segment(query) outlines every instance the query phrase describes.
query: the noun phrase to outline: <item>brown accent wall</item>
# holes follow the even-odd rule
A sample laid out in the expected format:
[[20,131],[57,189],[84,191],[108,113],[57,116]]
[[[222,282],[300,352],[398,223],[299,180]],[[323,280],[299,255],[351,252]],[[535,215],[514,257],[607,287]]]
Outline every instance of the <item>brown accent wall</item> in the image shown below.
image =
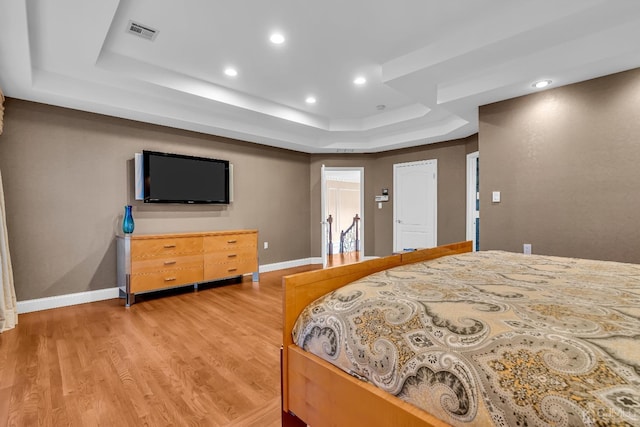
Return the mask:
[[[19,301],[113,287],[116,283],[115,234],[119,229],[124,205],[132,203],[137,233],[149,233],[254,228],[259,230],[259,256],[261,265],[320,256],[320,166],[365,167],[365,254],[383,256],[392,252],[392,200],[378,209],[373,197],[387,187],[393,197],[392,173],[394,163],[438,158],[438,244],[465,240],[465,154],[476,150],[477,136],[445,143],[375,154],[311,155],[218,137],[14,99],[7,99],[4,134],[0,138],[0,168],[3,176],[9,233],[17,295]],[[133,200],[133,156],[144,149],[226,159],[234,164],[234,203],[228,206],[146,204]],[[269,250],[262,249],[264,240],[269,242]]]
[[374,199],[374,189],[371,184],[374,171],[375,162],[373,156],[368,154],[337,154],[333,155],[321,154],[312,154],[310,160],[309,176],[310,186],[310,216],[311,220],[310,237],[310,251],[312,256],[317,257],[321,256],[321,168],[323,164],[327,167],[364,167],[364,198],[365,202],[364,211],[364,251],[367,256],[374,255],[374,248],[375,234],[373,204],[368,202]]
[[[640,229],[638,222],[640,205],[640,73],[637,69],[481,107],[479,128],[481,221],[480,242],[481,249],[499,249],[521,252],[523,243],[532,243],[533,253],[640,263]],[[491,203],[491,191],[501,191],[501,203]]]
[[[382,188],[389,188],[390,201],[384,204],[382,209],[375,209],[376,215],[376,233],[375,250],[377,255],[390,254],[393,250],[393,164],[423,160],[437,159],[438,182],[437,241],[438,245],[466,240],[466,154],[474,151],[477,143],[477,135],[473,135],[467,138],[441,143],[381,153],[377,155],[375,179],[373,183],[376,194],[380,194]],[[372,197],[371,204],[375,204]]]
[[[119,228],[124,205],[133,204],[136,233],[234,229],[249,228],[259,230],[259,249],[260,265],[309,257],[310,235],[309,155],[228,139],[7,98],[3,134],[0,138],[0,166],[4,185],[9,237],[18,301],[112,287],[116,284],[116,253],[114,235]],[[133,156],[144,149],[226,159],[234,164],[234,203],[228,206],[146,204],[133,200]],[[269,242],[269,250],[262,250],[264,240]]]
[[[316,154],[311,156],[310,180],[311,184],[311,256],[320,256],[321,243],[320,224],[320,171],[322,163],[328,167],[364,167],[365,187],[365,225],[364,230],[365,254],[380,256],[391,254],[393,250],[393,164],[433,159],[438,159],[438,245],[465,240],[466,236],[466,154],[477,150],[477,134],[467,138],[443,143],[433,144],[412,148],[373,154],[331,155]],[[383,208],[378,210],[374,195],[380,195],[383,188],[389,189],[390,201],[383,203]]]

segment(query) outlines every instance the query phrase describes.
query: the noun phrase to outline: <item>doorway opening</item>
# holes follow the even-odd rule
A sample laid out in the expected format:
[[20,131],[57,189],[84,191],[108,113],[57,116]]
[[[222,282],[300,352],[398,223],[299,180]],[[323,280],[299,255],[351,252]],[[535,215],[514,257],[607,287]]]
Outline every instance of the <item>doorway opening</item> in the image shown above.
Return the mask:
[[479,245],[480,232],[479,195],[479,152],[477,151],[467,155],[467,218],[466,222],[467,226],[466,239],[473,241],[473,251],[479,251]]
[[360,167],[322,167],[322,200],[321,204],[323,228],[323,248],[322,252],[323,260],[323,265],[334,264],[333,260],[339,257],[341,263],[348,262],[354,262],[364,258],[364,168]]

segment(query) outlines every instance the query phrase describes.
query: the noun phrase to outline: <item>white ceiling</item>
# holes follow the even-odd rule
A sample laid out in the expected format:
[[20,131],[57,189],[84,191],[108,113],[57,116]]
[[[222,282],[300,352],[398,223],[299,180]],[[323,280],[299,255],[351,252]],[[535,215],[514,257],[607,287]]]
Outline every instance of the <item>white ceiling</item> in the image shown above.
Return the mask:
[[[333,152],[376,152],[460,138],[478,132],[478,106],[533,92],[532,81],[551,78],[555,87],[640,66],[640,0],[339,0],[246,0],[224,1],[196,0],[8,0],[0,2],[0,85],[7,96],[213,134],[312,153]],[[126,32],[131,20],[159,31],[153,42]],[[287,37],[283,45],[273,45],[267,38],[276,29]],[[239,75],[232,79],[223,73],[225,66],[236,66]],[[367,83],[359,88],[352,83],[357,74],[367,77]],[[317,99],[316,105],[305,104],[305,98],[312,93]]]

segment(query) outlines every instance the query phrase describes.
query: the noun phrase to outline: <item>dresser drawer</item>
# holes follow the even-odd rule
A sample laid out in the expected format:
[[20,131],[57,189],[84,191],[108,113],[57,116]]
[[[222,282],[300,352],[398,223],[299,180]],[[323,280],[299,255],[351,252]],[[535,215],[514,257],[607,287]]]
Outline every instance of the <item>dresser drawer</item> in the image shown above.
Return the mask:
[[132,235],[117,235],[117,277],[119,289],[126,299],[125,306],[135,303],[135,293],[141,293],[235,277],[259,271],[257,252],[258,235],[257,230],[227,230],[187,233]]
[[241,247],[237,248],[231,248],[223,251],[204,253],[204,263],[209,264],[226,263],[241,260],[257,260],[257,256],[255,247]]
[[244,247],[256,249],[257,247],[257,233],[248,233],[246,234],[231,234],[225,235],[205,236],[203,242],[204,253],[228,250],[236,248]]
[[167,255],[157,258],[141,258],[133,259],[131,263],[131,274],[158,272],[160,271],[191,268],[197,268],[202,266],[202,257],[201,253],[196,255]]
[[132,240],[131,245],[131,255],[132,259],[139,259],[159,257],[163,257],[167,255],[182,254],[197,254],[202,253],[202,249],[203,241],[201,236],[196,237],[181,237],[157,239],[148,239]]
[[227,277],[237,276],[257,271],[257,262],[255,260],[238,260],[233,262],[219,263],[205,263],[204,270],[204,280],[209,281]]
[[132,274],[131,277],[130,289],[132,293],[161,289],[176,286],[201,282],[203,277],[203,271],[202,267],[193,268],[169,270],[151,273],[137,274]]

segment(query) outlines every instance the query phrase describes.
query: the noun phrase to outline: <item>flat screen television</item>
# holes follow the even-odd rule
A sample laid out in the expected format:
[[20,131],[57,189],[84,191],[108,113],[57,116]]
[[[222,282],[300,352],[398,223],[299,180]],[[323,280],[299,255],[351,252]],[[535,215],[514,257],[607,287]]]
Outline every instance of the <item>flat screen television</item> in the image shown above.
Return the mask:
[[144,150],[143,155],[144,191],[144,203],[150,203],[229,204],[229,161],[223,160],[166,153]]

